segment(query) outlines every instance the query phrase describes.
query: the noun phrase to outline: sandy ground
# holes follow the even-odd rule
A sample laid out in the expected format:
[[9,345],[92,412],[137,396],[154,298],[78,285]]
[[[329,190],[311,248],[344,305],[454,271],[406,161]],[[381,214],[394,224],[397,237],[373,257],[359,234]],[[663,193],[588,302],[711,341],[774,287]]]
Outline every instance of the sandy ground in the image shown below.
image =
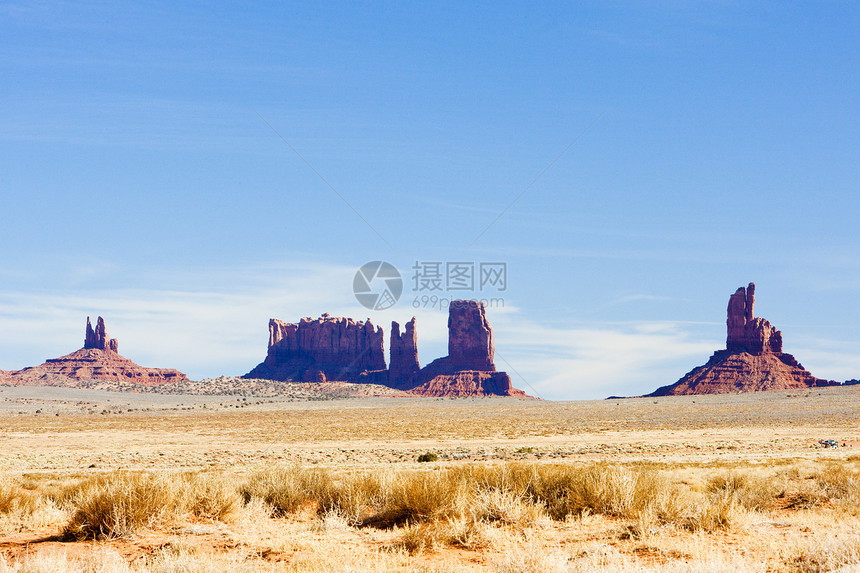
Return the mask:
[[[242,475],[276,462],[335,468],[424,469],[474,461],[496,462],[501,460],[646,462],[668,471],[705,472],[795,464],[845,460],[860,452],[860,386],[738,395],[700,396],[571,402],[502,398],[449,399],[402,397],[361,397],[340,387],[333,394],[299,386],[283,393],[139,394],[55,387],[0,387],[0,468],[10,475],[44,480],[82,477],[116,469],[207,470]],[[229,524],[196,522],[110,541],[74,543],[60,539],[62,517],[46,515],[43,523],[9,524],[0,540],[0,555],[19,564],[45,558],[52,564],[36,570],[81,571],[67,560],[83,559],[95,570],[124,572],[141,561],[169,563],[157,570],[197,570],[194,564],[206,560],[209,570],[358,571],[362,565],[373,571],[552,571],[562,562],[578,571],[602,570],[601,563],[623,563],[638,571],[670,564],[678,571],[819,571],[820,556],[846,555],[839,563],[851,563],[860,547],[855,520],[825,506],[816,510],[754,514],[734,529],[708,534],[691,534],[665,527],[645,538],[630,538],[625,521],[601,515],[512,529],[486,528],[482,550],[451,546],[410,556],[395,549],[402,532],[352,528],[342,522],[305,515],[275,520],[247,509],[245,522]],[[440,455],[436,464],[418,464],[417,455],[430,451]],[[836,439],[840,448],[824,448],[818,440]]]
[[[62,388],[0,387],[0,459],[6,469],[16,471],[81,471],[112,468],[198,468],[251,465],[275,461],[360,467],[391,463],[411,464],[419,454],[431,450],[447,461],[507,459],[607,459],[623,461],[722,463],[783,458],[837,457],[853,453],[860,440],[860,387],[825,388],[799,392],[773,392],[739,395],[699,396],[572,402],[552,402],[504,398],[445,399],[433,398],[366,398],[302,400],[291,396],[227,396],[136,394]],[[835,439],[845,448],[822,448],[818,441]]]

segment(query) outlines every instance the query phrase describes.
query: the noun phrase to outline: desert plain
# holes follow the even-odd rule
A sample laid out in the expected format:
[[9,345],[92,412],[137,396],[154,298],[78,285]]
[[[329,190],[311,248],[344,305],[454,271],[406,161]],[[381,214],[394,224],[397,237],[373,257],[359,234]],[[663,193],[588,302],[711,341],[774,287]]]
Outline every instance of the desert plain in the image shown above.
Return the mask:
[[227,391],[230,380],[210,381],[220,394],[164,394],[33,386],[0,387],[0,571],[860,571],[860,386],[737,394],[563,402],[515,398],[416,398],[383,388],[341,384],[283,384],[279,389],[250,387]]

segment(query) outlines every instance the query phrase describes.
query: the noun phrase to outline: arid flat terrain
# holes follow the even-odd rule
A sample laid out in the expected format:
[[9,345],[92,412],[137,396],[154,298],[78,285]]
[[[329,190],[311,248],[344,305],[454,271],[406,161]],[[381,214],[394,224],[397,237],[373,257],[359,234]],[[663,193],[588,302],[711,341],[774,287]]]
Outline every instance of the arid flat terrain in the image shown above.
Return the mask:
[[[200,570],[216,570],[228,560],[246,570],[494,570],[498,571],[581,570],[711,570],[826,571],[860,562],[856,498],[814,486],[815,477],[842,467],[845,479],[857,481],[860,439],[860,386],[746,394],[556,402],[506,398],[441,399],[402,397],[365,397],[296,387],[282,395],[131,394],[101,390],[46,387],[0,387],[0,460],[8,487],[49,500],[28,514],[9,506],[1,521],[0,547],[10,571],[39,555],[61,572],[89,562],[95,570],[157,570],[156,564],[205,554]],[[129,469],[136,474],[218,476],[237,491],[272,468],[323,472],[342,487],[360,476],[387,476],[387,484],[412,475],[444,475],[467,468],[525,468],[631,472],[628,481],[646,469],[667,483],[653,498],[666,500],[715,495],[715,483],[733,474],[772,491],[760,505],[746,503],[742,486],[723,526],[689,526],[691,517],[657,519],[643,531],[633,532],[647,508],[604,511],[592,506],[550,519],[549,499],[531,492],[535,515],[526,519],[475,519],[481,528],[467,541],[430,535],[432,542],[404,543],[426,520],[417,517],[386,528],[360,527],[341,512],[323,511],[313,499],[292,512],[273,513],[264,496],[247,495],[231,521],[190,516],[87,544],[58,537],[73,513],[72,495],[51,493],[100,476],[105,480]],[[787,539],[807,553],[786,553]],[[685,500],[687,513],[707,502]],[[417,462],[419,454],[436,454],[431,463]],[[820,440],[833,440],[838,447],[823,447]],[[791,505],[798,494],[810,502]],[[488,486],[474,495],[496,491]]]
[[[0,387],[0,416],[2,420],[3,459],[7,468],[22,471],[83,469],[94,463],[103,468],[206,468],[214,457],[223,465],[278,460],[356,467],[395,462],[410,463],[416,452],[433,451],[452,461],[520,458],[585,460],[705,462],[842,455],[853,451],[849,448],[822,451],[817,441],[829,438],[853,447],[860,438],[860,387],[811,389],[806,391],[563,402],[501,398],[371,398],[323,399],[319,396],[228,396],[139,394],[37,387]],[[533,450],[527,455],[514,453],[524,448]]]

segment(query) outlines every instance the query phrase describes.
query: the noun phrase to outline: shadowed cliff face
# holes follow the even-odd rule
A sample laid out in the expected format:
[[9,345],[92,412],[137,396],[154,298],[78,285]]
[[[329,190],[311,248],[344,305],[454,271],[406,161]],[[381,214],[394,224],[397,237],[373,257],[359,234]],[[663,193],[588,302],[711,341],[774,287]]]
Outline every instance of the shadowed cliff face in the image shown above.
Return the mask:
[[495,366],[493,362],[494,352],[493,332],[486,317],[485,304],[469,300],[452,301],[449,310],[449,316],[448,320],[449,338],[448,342],[449,358],[458,370],[468,370],[495,371]]
[[418,360],[417,345],[416,319],[414,316],[405,326],[405,331],[401,335],[399,323],[392,321],[391,328],[389,379],[393,381],[411,379],[421,368]]
[[727,341],[725,350],[716,351],[705,365],[693,369],[674,384],[660,388],[647,396],[730,393],[800,388],[834,385],[839,383],[818,379],[809,372],[790,354],[782,353],[782,334],[766,320],[754,317],[755,285],[751,282],[747,288],[741,287],[729,298],[727,310]]
[[357,322],[350,318],[339,318],[324,314],[319,319],[304,318],[298,323],[287,323],[272,318],[269,323],[269,344],[266,360],[243,377],[288,381],[319,382],[329,380],[354,381],[364,372],[385,370],[384,349],[384,335],[381,327],[374,327],[371,321]]

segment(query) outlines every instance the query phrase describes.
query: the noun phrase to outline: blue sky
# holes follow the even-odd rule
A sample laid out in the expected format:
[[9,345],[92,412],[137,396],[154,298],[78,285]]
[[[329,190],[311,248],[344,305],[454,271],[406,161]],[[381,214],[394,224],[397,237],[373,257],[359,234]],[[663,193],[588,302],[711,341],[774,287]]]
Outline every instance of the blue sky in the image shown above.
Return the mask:
[[[196,378],[245,373],[264,357],[269,316],[289,320],[331,312],[388,325],[417,315],[421,364],[445,354],[445,313],[438,308],[415,308],[410,271],[415,262],[505,262],[508,276],[503,305],[490,309],[501,367],[515,372],[513,384],[549,399],[580,399],[647,392],[675,380],[724,345],[726,299],[740,285],[757,282],[757,312],[783,331],[785,347],[817,376],[841,380],[860,377],[860,260],[857,223],[860,201],[860,9],[856,3],[709,2],[409,3],[382,2],[301,4],[42,2],[0,2],[0,195],[3,199],[0,262],[0,369],[18,369],[79,348],[87,315],[103,315],[123,354],[147,366],[175,367]],[[355,269],[371,260],[391,261],[405,277],[405,294],[391,310],[367,311],[351,295]],[[445,292],[441,297],[485,297],[489,292]]]

